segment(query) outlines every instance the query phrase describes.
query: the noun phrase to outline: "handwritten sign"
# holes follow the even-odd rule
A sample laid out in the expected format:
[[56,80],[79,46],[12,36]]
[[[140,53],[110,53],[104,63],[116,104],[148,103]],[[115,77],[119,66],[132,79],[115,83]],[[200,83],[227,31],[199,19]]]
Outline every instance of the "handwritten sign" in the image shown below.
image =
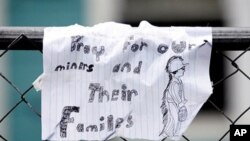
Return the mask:
[[212,90],[209,75],[209,65],[212,41],[211,28],[189,27],[174,27],[162,28],[153,26],[146,22],[142,22],[139,27],[134,28],[127,25],[115,23],[105,23],[90,27],[85,27],[77,25],[66,27],[56,27],[46,28],[44,36],[43,59],[44,72],[41,81],[37,82],[42,90],[42,140],[107,140],[117,136],[121,136],[129,138],[135,138],[155,140],[159,140],[166,137],[174,139],[179,139],[193,119],[203,104],[211,94]]

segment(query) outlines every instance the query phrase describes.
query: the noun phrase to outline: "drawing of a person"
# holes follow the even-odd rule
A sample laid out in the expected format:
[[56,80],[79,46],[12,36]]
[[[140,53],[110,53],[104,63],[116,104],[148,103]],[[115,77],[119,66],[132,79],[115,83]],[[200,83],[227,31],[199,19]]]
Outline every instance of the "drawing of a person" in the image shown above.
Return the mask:
[[175,136],[179,135],[179,131],[181,126],[181,123],[186,120],[187,116],[187,109],[185,105],[187,101],[184,94],[184,87],[181,78],[184,75],[186,64],[182,63],[184,59],[180,56],[172,56],[168,61],[166,66],[165,69],[166,71],[169,75],[169,81],[166,88],[163,93],[162,103],[161,105],[161,109],[163,116],[163,122],[164,126],[160,134],[160,136],[168,137],[171,136]]

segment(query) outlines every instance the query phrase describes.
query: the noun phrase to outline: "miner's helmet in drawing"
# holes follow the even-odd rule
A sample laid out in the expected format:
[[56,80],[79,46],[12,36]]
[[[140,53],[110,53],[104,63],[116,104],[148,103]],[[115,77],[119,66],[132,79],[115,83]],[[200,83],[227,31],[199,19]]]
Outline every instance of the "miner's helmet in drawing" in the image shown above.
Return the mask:
[[168,60],[165,70],[166,68],[166,71],[170,73],[174,73],[181,69],[185,70],[185,67],[189,64],[184,64],[183,59],[181,56],[173,56]]

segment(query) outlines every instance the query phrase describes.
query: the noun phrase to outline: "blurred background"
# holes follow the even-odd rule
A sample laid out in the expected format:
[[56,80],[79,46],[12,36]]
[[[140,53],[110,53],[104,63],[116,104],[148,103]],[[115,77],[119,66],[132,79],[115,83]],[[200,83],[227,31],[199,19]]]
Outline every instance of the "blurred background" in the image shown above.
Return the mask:
[[[140,21],[145,20],[156,26],[204,26],[221,27],[225,26],[244,27],[250,27],[250,8],[250,0],[80,0],[21,0],[0,0],[0,26],[40,26],[44,27],[49,26],[67,26],[77,23],[81,25],[88,26],[103,22],[112,21],[130,24],[133,26],[138,26]],[[42,56],[40,52],[28,51],[10,51],[0,59],[0,72],[9,78],[23,93],[30,85],[42,72]],[[249,106],[250,95],[248,93],[249,81],[242,74],[238,73],[214,89],[214,92],[211,99],[215,102],[218,107],[224,110],[227,115],[234,119],[245,109]],[[18,108],[7,117],[0,125],[0,134],[11,141],[21,140],[30,141],[41,140],[41,119],[31,112],[27,105],[22,104]],[[207,141],[218,140],[229,128],[230,123],[209,104],[205,104],[201,111],[185,134],[189,138],[193,141]],[[0,77],[0,118],[9,111],[20,99],[14,90]],[[221,57],[213,54],[211,64],[211,79],[216,81],[224,77],[235,70],[230,63]],[[39,112],[41,107],[40,94],[32,90],[27,96],[27,99]],[[246,61],[250,59],[250,54],[248,53],[236,62],[245,72],[250,72],[250,64]],[[250,114],[246,114],[237,124],[250,124]],[[233,58],[242,52],[239,51],[225,51],[224,53]],[[228,136],[223,140],[230,140]]]

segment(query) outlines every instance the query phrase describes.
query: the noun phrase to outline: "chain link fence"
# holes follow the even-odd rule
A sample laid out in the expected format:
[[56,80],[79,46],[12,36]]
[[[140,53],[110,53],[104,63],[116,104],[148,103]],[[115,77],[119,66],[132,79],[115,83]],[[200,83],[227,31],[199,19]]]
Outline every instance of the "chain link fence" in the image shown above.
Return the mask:
[[[244,28],[213,28],[213,47],[212,56],[218,56],[230,63],[235,70],[227,75],[220,78],[216,78],[216,80],[212,78],[213,82],[213,86],[214,90],[218,87],[224,83],[230,78],[238,74],[242,74],[246,79],[250,80],[250,76],[238,64],[238,60],[247,54],[247,53],[250,48],[250,29]],[[43,28],[0,28],[0,61],[5,55],[14,50],[36,51],[40,51],[42,58],[42,48]],[[32,84],[23,91],[12,81],[8,77],[0,67],[0,78],[9,86],[14,90],[18,99],[7,111],[6,113],[2,113],[2,111],[6,111],[1,108],[0,121],[0,129],[3,123],[3,122],[7,120],[9,116],[15,112],[19,108],[28,108],[30,111],[32,113],[41,119],[40,109],[35,109],[28,99],[28,95],[34,95],[33,88]],[[230,132],[229,125],[232,124],[236,124],[247,113],[249,113],[250,107],[250,102],[246,109],[241,109],[240,114],[234,116],[234,118],[229,115],[225,112],[224,108],[218,105],[218,102],[214,102],[215,98],[209,98],[206,104],[208,104],[214,108],[218,114],[228,121],[228,126],[223,133],[215,140],[228,140],[229,132]],[[236,51],[242,51],[236,57],[232,58],[224,53],[225,50]],[[182,140],[191,141],[193,140],[193,137],[188,135],[183,135]],[[5,134],[0,132],[0,140],[8,141],[8,139]],[[211,64],[211,69],[217,69],[218,66],[214,66]],[[0,104],[6,100],[4,99],[0,99]],[[8,95],[8,93],[0,93],[0,95]],[[120,140],[127,140],[121,137]],[[199,134],[199,129],[196,133]],[[28,134],[22,136],[29,136]],[[167,140],[166,138],[162,140]],[[222,70],[215,70],[220,71]]]

